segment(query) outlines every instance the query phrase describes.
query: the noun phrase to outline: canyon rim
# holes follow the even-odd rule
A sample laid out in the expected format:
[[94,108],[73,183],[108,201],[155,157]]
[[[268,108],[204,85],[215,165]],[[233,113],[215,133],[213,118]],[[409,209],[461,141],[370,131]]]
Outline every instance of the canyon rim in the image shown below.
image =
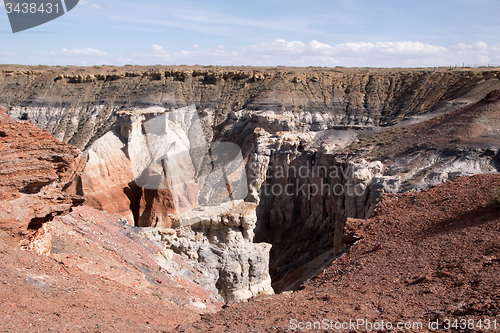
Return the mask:
[[[182,327],[219,310],[230,315],[248,305],[290,295],[312,295],[311,283],[328,275],[337,262],[348,261],[371,235],[379,240],[367,253],[377,252],[376,246],[391,242],[359,221],[379,221],[382,229],[388,227],[379,220],[379,203],[398,195],[418,203],[420,193],[435,191],[460,178],[486,188],[487,176],[496,184],[500,161],[500,71],[495,68],[430,68],[414,69],[163,66],[85,67],[8,66],[0,67],[0,104],[4,105],[0,134],[2,141],[2,212],[0,226],[5,256],[22,251],[27,261],[50,260],[65,268],[71,279],[104,279],[108,293],[123,287],[116,307],[123,307],[119,300],[138,292],[144,307],[151,297],[157,306],[168,303],[177,322],[169,322],[164,313],[148,319],[158,327],[194,329],[205,322]],[[49,278],[37,278],[24,272],[27,283],[51,299]],[[489,239],[492,250],[481,263],[489,268],[498,266],[498,239]],[[484,313],[468,304],[454,310],[472,316]],[[485,313],[494,314],[499,302],[496,294],[483,304],[490,304]],[[188,314],[185,322],[176,319],[185,307]],[[484,203],[470,199],[480,212]],[[37,276],[56,276],[42,271]],[[433,278],[428,275],[415,285]],[[486,200],[480,191],[476,199]],[[217,323],[223,320],[211,314]]]

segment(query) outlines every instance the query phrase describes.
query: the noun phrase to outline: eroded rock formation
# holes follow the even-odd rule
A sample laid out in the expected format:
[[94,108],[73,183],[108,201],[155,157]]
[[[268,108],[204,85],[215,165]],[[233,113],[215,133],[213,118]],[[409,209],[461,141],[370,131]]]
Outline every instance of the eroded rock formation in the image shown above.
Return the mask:
[[207,143],[197,109],[193,106],[169,112],[155,109],[120,112],[118,126],[95,142],[86,153],[86,164],[79,177],[81,192],[88,200],[88,205],[124,216],[128,222],[141,227],[155,227],[147,234],[165,245],[166,249],[185,256],[193,266],[197,267],[205,273],[206,279],[197,279],[201,285],[219,294],[227,301],[240,301],[261,293],[273,293],[268,269],[270,244],[253,243],[254,229],[257,222],[254,204],[243,203],[247,190],[245,166],[239,148],[234,145],[215,142]]
[[70,211],[72,207],[79,205],[84,201],[83,197],[62,192],[65,187],[73,181],[78,157],[81,153],[76,148],[56,140],[47,133],[33,126],[29,121],[13,120],[6,113],[6,109],[0,106],[0,228],[14,235],[26,232],[28,228],[35,228],[43,223],[51,220],[56,216]]
[[[297,288],[302,281],[314,275],[343,252],[346,246],[341,240],[342,230],[345,220],[349,217],[363,218],[371,215],[378,200],[384,193],[426,188],[458,175],[497,172],[496,148],[480,148],[467,137],[463,136],[463,147],[458,147],[452,135],[461,131],[460,126],[473,126],[476,130],[475,138],[480,137],[477,126],[491,118],[490,109],[496,110],[494,102],[483,102],[419,124],[382,130],[375,127],[331,129],[320,131],[276,131],[284,124],[292,124],[289,114],[280,115],[285,120],[277,125],[273,120],[278,116],[273,111],[263,118],[261,113],[242,112],[231,116],[219,133],[220,137],[238,143],[242,148],[246,164],[246,175],[248,182],[248,194],[245,201],[257,204],[256,241],[273,244],[270,261],[270,270],[276,291]],[[135,183],[133,173],[108,171],[123,167],[132,168],[130,160],[131,139],[143,136],[142,124],[146,121],[165,114],[162,109],[145,111],[120,112],[117,128],[102,137],[89,150],[89,163],[93,154],[99,156],[98,174],[83,172],[82,183],[90,202],[101,200],[100,209],[110,202],[106,196],[98,197],[86,183],[96,182],[99,191],[109,195],[104,183],[115,187],[114,195],[121,196],[122,211],[106,206],[110,211],[134,218],[137,225],[171,228],[171,214],[176,212],[173,197],[168,188],[155,189],[141,188]],[[429,138],[436,140],[436,133],[424,133],[422,128],[436,128],[450,126],[450,143],[431,146],[423,143]],[[391,146],[390,142],[398,141],[401,133],[412,138],[410,143],[399,142],[395,147],[409,149],[399,154],[387,154],[382,148]],[[490,125],[481,139],[493,147],[497,145],[494,126]],[[198,132],[210,133],[211,117],[205,115],[203,127]],[[464,120],[463,115],[471,116],[472,109],[478,116]],[[107,158],[110,150],[120,158]],[[135,147],[132,156],[141,150]],[[184,201],[192,203],[195,197]],[[165,184],[165,179],[160,177],[160,182]],[[183,242],[190,243],[189,236]],[[372,145],[361,144],[373,141]],[[353,154],[352,148],[359,150]],[[192,193],[188,190],[180,193]]]
[[[432,109],[450,110],[479,100],[492,90],[500,88],[498,70],[462,69],[451,71],[444,69],[360,69],[338,68],[295,68],[203,67],[199,66],[191,67],[120,67],[102,66],[94,68],[77,68],[73,67],[44,69],[19,66],[3,67],[0,73],[0,103],[12,108],[9,112],[17,118],[24,114],[39,127],[45,129],[55,137],[83,150],[111,129],[117,120],[117,111],[122,109],[143,108],[155,105],[171,110],[193,104],[202,112],[213,112],[215,125],[221,125],[231,116],[231,112],[248,111],[272,111],[278,114],[291,112],[295,121],[284,124],[285,128],[293,128],[317,130],[333,125],[383,125],[396,123],[407,117],[421,114]],[[279,116],[272,116],[274,122],[279,124]]]
[[[151,229],[146,232],[148,236],[164,242],[166,248],[187,258],[192,265],[199,268],[204,273],[205,279],[197,281],[207,289],[218,291],[225,301],[239,301],[263,294],[273,294],[269,272],[269,251],[272,245],[265,243],[253,243],[254,231],[257,220],[255,209],[255,204],[239,202],[221,204],[219,207],[209,207],[191,212],[189,217],[200,221],[189,226],[163,230]],[[174,225],[180,225],[180,221],[174,216]]]
[[[302,281],[318,272],[343,251],[346,245],[341,241],[343,224],[348,217],[364,218],[370,215],[382,193],[422,189],[458,176],[498,171],[498,116],[487,112],[498,110],[493,91],[500,87],[497,70],[394,69],[238,68],[103,67],[87,69],[19,70],[3,71],[3,97],[14,117],[25,117],[59,137],[82,148],[87,147],[86,167],[75,189],[83,192],[94,207],[117,213],[139,226],[172,227],[172,216],[183,202],[187,210],[195,208],[202,192],[183,180],[181,191],[137,185],[137,179],[167,184],[166,170],[158,159],[148,173],[134,171],[134,159],[142,160],[143,144],[133,145],[147,137],[143,124],[152,118],[165,115],[168,111],[194,103],[201,119],[202,128],[192,132],[203,133],[207,141],[226,141],[239,145],[245,161],[249,192],[245,200],[257,204],[256,240],[273,244],[270,261],[271,273],[276,290],[294,289]],[[181,179],[190,179],[196,167],[195,158],[183,164]],[[306,175],[276,176],[277,171],[307,169]],[[192,244],[190,233],[182,235],[184,244]],[[160,157],[162,152],[153,149],[152,156]],[[231,179],[218,177],[222,185]],[[289,195],[284,190],[295,191]],[[154,105],[155,109],[143,110]]]

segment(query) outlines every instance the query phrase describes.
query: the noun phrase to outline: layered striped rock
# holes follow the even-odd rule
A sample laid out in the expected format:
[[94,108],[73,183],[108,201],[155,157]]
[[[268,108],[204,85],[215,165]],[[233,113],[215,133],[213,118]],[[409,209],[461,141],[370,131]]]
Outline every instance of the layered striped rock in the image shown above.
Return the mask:
[[11,234],[25,233],[28,228],[36,228],[41,224],[51,220],[56,216],[70,211],[73,206],[80,204],[84,201],[83,197],[64,193],[63,189],[72,183],[80,151],[76,148],[56,140],[46,132],[35,127],[29,121],[13,120],[6,113],[6,108],[0,108],[0,228]]

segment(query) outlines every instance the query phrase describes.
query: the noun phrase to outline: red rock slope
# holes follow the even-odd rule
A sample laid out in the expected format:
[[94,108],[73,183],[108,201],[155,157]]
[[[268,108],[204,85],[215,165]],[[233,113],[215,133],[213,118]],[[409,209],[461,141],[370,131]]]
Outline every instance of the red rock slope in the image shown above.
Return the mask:
[[27,332],[168,332],[180,324],[198,320],[201,313],[213,312],[220,309],[222,303],[211,293],[192,282],[204,277],[179,256],[173,255],[160,266],[155,259],[162,251],[155,244],[141,236],[137,229],[117,222],[118,217],[81,205],[71,213],[44,224],[37,232],[15,248],[8,246],[11,237],[0,230],[0,331]]
[[[247,303],[228,307],[223,311],[214,315],[204,316],[200,322],[184,327],[179,331],[194,332],[249,332],[286,332],[292,328],[305,327],[310,323],[326,321],[328,326],[360,319],[372,323],[390,322],[396,327],[397,323],[422,323],[422,329],[415,326],[407,332],[429,332],[429,321],[434,325],[437,321],[441,330],[456,323],[460,327],[465,319],[468,326],[474,323],[474,328],[460,331],[500,332],[500,209],[491,207],[489,200],[491,188],[500,187],[500,175],[478,175],[470,177],[458,178],[425,191],[386,196],[380,204],[374,217],[367,220],[348,220],[345,241],[361,238],[351,249],[318,277],[307,282],[303,290],[290,294],[256,298]],[[367,332],[367,326],[360,325],[332,331],[349,332]]]
[[189,265],[186,260],[141,235],[140,229],[117,222],[120,218],[85,206],[74,207],[84,201],[82,197],[67,194],[63,191],[71,182],[79,152],[76,148],[60,142],[25,121],[14,120],[5,115],[5,109],[0,109],[0,332],[153,332],[170,331],[180,324],[194,321],[200,318],[200,314],[214,312],[221,308],[222,303],[214,293],[201,287],[195,282],[204,278],[201,272]]
[[62,193],[62,188],[71,181],[76,160],[80,153],[78,149],[56,140],[47,133],[33,126],[29,121],[13,120],[5,113],[6,109],[0,106],[0,229],[15,234],[26,231],[28,226],[34,227],[52,219],[53,217],[69,211],[73,206],[81,204],[84,199],[79,196]]

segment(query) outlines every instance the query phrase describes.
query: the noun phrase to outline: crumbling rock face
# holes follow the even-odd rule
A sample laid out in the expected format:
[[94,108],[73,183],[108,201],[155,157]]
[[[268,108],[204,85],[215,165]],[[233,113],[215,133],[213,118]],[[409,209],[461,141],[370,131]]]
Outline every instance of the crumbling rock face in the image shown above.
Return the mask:
[[306,279],[345,250],[345,245],[340,241],[344,222],[347,217],[354,216],[361,218],[372,212],[380,195],[379,191],[373,188],[372,180],[383,175],[384,167],[380,161],[370,162],[363,160],[345,160],[337,159],[334,154],[327,153],[315,145],[317,133],[297,134],[286,132],[273,135],[258,127],[254,133],[255,147],[250,153],[247,174],[250,189],[246,201],[258,203],[257,210],[258,224],[256,230],[256,240],[273,244],[270,262],[270,271],[273,278],[273,286],[276,291],[296,288]]
[[[83,150],[112,128],[117,119],[117,111],[122,109],[143,108],[153,105],[158,105],[170,110],[194,103],[201,112],[213,112],[215,125],[221,125],[231,116],[231,112],[248,111],[270,111],[278,113],[292,112],[294,120],[285,125],[291,129],[305,127],[315,131],[335,124],[346,125],[383,125],[397,123],[406,117],[418,115],[435,108],[449,111],[479,100],[490,91],[500,87],[497,70],[482,70],[388,69],[304,68],[192,67],[102,67],[98,68],[51,68],[47,70],[19,67],[0,71],[0,102],[11,108],[10,113],[16,118],[26,114],[30,120],[56,137]],[[273,117],[273,122],[281,127],[279,117]]]
[[174,225],[179,226],[173,229],[160,230],[156,229],[148,229],[144,232],[149,237],[163,242],[166,248],[165,252],[172,251],[188,259],[191,265],[198,268],[202,271],[205,278],[197,280],[204,287],[220,294],[226,301],[241,301],[260,294],[273,294],[274,292],[271,286],[271,279],[268,271],[270,243],[253,243],[254,235],[253,231],[257,221],[254,204],[240,202],[224,204],[218,207],[206,207],[202,209],[191,211],[189,217],[200,221],[185,227],[179,227],[180,223],[174,215]]
[[[170,228],[172,224],[169,214],[187,211],[198,205],[200,195],[208,194],[193,181],[198,175],[196,168],[206,156],[202,154],[196,158],[196,146],[208,147],[201,123],[206,120],[199,121],[196,109],[186,108],[177,115],[173,112],[166,113],[163,108],[150,108],[145,110],[119,112],[117,126],[97,140],[85,153],[86,162],[79,178],[81,185],[78,193],[86,197],[89,206],[123,216],[129,223],[142,227]],[[169,167],[163,163],[168,153],[174,166]],[[190,110],[189,116],[179,114]],[[209,182],[207,188],[212,186]]]
[[247,201],[258,203],[257,214],[259,223],[256,228],[256,239],[273,244],[270,261],[270,270],[275,291],[297,288],[301,281],[318,273],[346,248],[346,243],[340,239],[346,218],[368,218],[373,214],[375,206],[384,193],[394,193],[424,189],[447,181],[455,177],[487,173],[497,173],[500,168],[498,148],[500,144],[496,128],[500,107],[498,100],[499,92],[492,92],[483,100],[468,107],[413,125],[391,128],[384,131],[360,131],[352,136],[348,130],[334,130],[312,133],[279,132],[272,134],[262,128],[255,128],[253,136],[254,144],[247,149],[249,161],[247,176],[250,188]]
[[255,126],[262,128],[271,133],[275,133],[283,131],[290,132],[317,132],[334,128],[350,127],[357,128],[370,128],[374,126],[374,122],[371,117],[363,115],[353,115],[347,116],[339,114],[324,113],[318,110],[313,110],[296,112],[290,111],[258,110],[244,110],[235,112],[230,115],[231,120],[241,122],[249,122],[255,124]]
[[14,235],[25,231],[29,228],[37,227],[43,223],[51,220],[56,216],[70,211],[72,207],[80,204],[85,200],[80,196],[63,193],[63,189],[73,180],[78,157],[81,153],[77,149],[54,139],[47,133],[37,128],[27,121],[13,120],[7,115],[5,108],[0,108],[0,217],[0,228]]
[[[341,253],[346,246],[341,241],[341,230],[346,217],[364,218],[370,215],[379,197],[384,193],[425,188],[456,176],[498,171],[498,154],[488,145],[494,135],[498,136],[497,116],[466,118],[472,109],[466,109],[458,122],[475,125],[447,131],[447,124],[434,122],[443,114],[477,102],[488,95],[483,104],[493,105],[497,99],[491,92],[500,87],[497,70],[366,69],[228,68],[211,67],[169,68],[151,67],[33,70],[4,71],[0,87],[13,117],[27,117],[56,136],[81,148],[89,147],[86,168],[76,189],[80,188],[94,207],[117,213],[140,226],[172,227],[171,213],[175,212],[173,193],[167,189],[140,188],[132,180],[137,178],[129,164],[133,155],[139,156],[141,149],[130,149],[130,137],[141,137],[145,121],[163,112],[194,103],[204,122],[203,133],[208,140],[230,141],[240,146],[247,165],[249,192],[246,201],[258,204],[257,213],[256,240],[271,242],[271,272],[278,290],[294,289],[299,281],[312,274]],[[309,172],[306,176],[268,177],[279,169],[304,166]],[[408,127],[391,128],[387,125],[420,121],[436,116],[433,121],[413,130]],[[187,194],[197,192],[195,188],[186,188],[181,199],[189,210],[196,197]],[[447,149],[438,149],[444,141],[434,140],[432,144],[420,143],[445,133]],[[292,194],[264,194],[273,187],[298,191]],[[159,106],[159,111],[143,113],[139,110],[152,105]],[[163,181],[162,170],[154,169],[154,176]],[[471,135],[476,137],[465,146],[460,142]],[[336,167],[340,175],[330,175],[330,167]],[[404,141],[407,148],[391,151],[389,147],[403,147]],[[314,169],[324,174],[311,174]],[[329,186],[329,191],[320,192]]]
[[195,107],[188,107],[168,112],[156,109],[120,112],[118,126],[95,142],[87,151],[87,162],[80,176],[81,190],[90,205],[125,217],[128,222],[140,227],[155,227],[147,232],[148,236],[166,247],[164,253],[167,259],[171,252],[183,255],[196,267],[204,273],[205,279],[196,279],[202,286],[219,294],[227,301],[240,301],[262,293],[273,293],[268,270],[270,244],[253,244],[256,221],[255,205],[238,200],[244,198],[247,192],[243,159],[236,158],[241,155],[237,146],[206,142],[203,126]]

